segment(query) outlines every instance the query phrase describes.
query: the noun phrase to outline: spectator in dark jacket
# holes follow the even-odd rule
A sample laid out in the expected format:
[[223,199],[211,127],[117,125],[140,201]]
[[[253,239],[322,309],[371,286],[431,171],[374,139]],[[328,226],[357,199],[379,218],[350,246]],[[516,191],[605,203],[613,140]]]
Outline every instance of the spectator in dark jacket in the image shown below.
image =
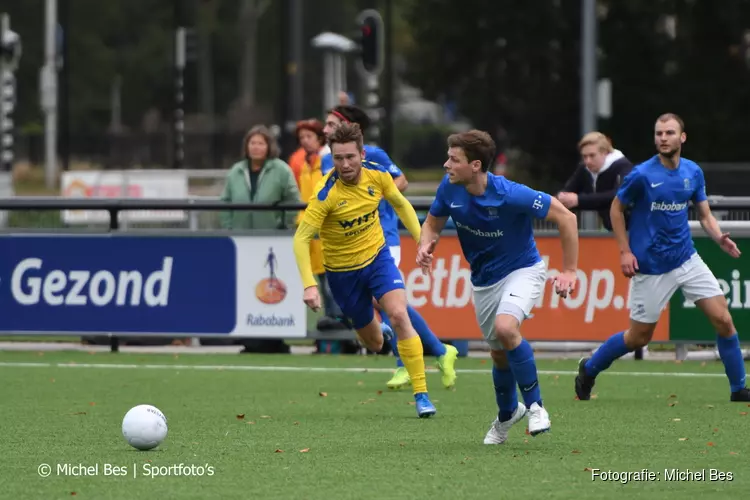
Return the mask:
[[609,139],[603,134],[599,132],[592,132],[585,135],[577,145],[582,159],[582,163],[568,180],[563,189],[557,197],[568,209],[593,210],[598,212],[604,226],[608,231],[612,230],[609,211],[617,190],[622,180],[634,166],[624,155],[621,151],[614,149]]

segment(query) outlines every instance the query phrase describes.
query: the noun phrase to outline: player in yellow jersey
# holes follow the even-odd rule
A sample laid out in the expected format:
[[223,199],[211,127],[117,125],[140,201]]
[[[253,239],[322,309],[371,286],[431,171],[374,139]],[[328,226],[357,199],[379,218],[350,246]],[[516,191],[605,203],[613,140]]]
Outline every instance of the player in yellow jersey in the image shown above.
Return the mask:
[[389,202],[415,240],[419,241],[421,229],[416,213],[411,205],[398,190],[391,176],[383,166],[363,161],[363,138],[359,125],[343,123],[328,138],[335,167],[316,186],[294,238],[294,251],[303,282],[305,303],[315,311],[322,305],[316,282],[312,272],[309,253],[309,242],[318,233],[323,246],[323,260],[332,294],[346,316],[350,318],[359,338],[371,351],[380,352],[384,341],[380,324],[375,317],[372,299],[374,297],[389,317],[398,339],[398,350],[412,382],[418,416],[422,418],[434,415],[437,411],[428,396],[422,344],[410,321],[407,311],[407,301],[403,279],[387,246],[379,218],[379,203],[384,198]]

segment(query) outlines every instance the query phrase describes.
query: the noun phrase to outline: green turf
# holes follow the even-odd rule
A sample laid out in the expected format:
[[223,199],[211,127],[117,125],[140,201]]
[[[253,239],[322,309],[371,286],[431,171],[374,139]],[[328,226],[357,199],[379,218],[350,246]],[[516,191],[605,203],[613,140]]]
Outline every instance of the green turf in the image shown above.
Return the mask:
[[[394,359],[348,356],[163,355],[61,352],[1,352],[0,416],[5,426],[5,452],[0,459],[3,498],[82,498],[247,498],[278,499],[399,498],[664,498],[668,495],[701,495],[712,498],[739,498],[750,489],[747,403],[730,403],[721,363],[619,362],[598,383],[594,401],[575,402],[572,391],[574,361],[539,361],[540,370],[559,372],[540,376],[544,400],[553,421],[552,433],[533,438],[524,434],[524,425],[515,426],[506,445],[486,447],[480,443],[496,411],[487,361],[461,358],[459,368],[477,371],[460,373],[457,391],[440,388],[438,373],[427,375],[438,412],[436,419],[417,420],[410,393],[383,390]],[[157,451],[139,452],[130,449],[120,435],[120,422],[127,409],[142,402],[157,405],[169,419],[170,435]],[[621,483],[592,481],[590,469],[660,472],[661,481]],[[733,481],[667,482],[663,469],[720,470],[733,473]],[[144,467],[181,465],[211,467],[213,476],[144,477]],[[98,476],[57,476],[57,464],[99,465]],[[127,469],[126,477],[104,476],[105,463]],[[36,469],[44,462],[53,466],[52,477],[40,478]],[[349,372],[304,370],[306,368],[349,368]],[[300,371],[277,371],[274,366],[298,367]],[[698,376],[677,376],[673,373],[694,373]],[[626,374],[654,372],[651,376]]]

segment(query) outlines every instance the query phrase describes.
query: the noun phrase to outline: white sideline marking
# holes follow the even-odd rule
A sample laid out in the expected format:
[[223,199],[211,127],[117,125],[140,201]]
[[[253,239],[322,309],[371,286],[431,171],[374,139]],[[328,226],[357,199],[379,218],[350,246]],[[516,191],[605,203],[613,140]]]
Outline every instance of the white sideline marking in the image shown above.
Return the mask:
[[[0,367],[81,368],[122,369],[162,369],[216,371],[259,371],[282,372],[317,372],[340,373],[393,373],[393,368],[316,367],[276,366],[242,365],[196,365],[174,364],[119,364],[101,363],[97,364],[87,363],[46,363],[24,362],[0,362]],[[667,372],[629,372],[607,371],[605,375],[671,377],[726,377],[721,373]],[[576,375],[577,371],[538,370],[539,375]],[[489,369],[458,369],[456,373],[467,374],[488,374]],[[430,373],[437,372],[433,367],[425,370]]]

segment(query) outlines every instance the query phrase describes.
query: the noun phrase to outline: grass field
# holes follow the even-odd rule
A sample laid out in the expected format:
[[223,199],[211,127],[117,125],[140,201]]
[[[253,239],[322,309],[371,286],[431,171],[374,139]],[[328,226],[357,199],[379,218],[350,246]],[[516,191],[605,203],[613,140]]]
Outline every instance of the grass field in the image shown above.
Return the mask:
[[[3,498],[57,498],[128,499],[150,496],[157,498],[248,498],[252,499],[425,498],[664,498],[668,495],[701,495],[707,498],[739,498],[750,492],[748,404],[728,402],[728,390],[721,363],[621,362],[600,378],[591,402],[573,400],[574,361],[539,361],[543,398],[552,418],[552,432],[533,438],[525,434],[525,423],[514,428],[506,445],[481,445],[496,410],[487,360],[460,359],[458,386],[453,392],[440,387],[437,372],[427,376],[439,415],[430,420],[417,419],[410,391],[390,392],[384,387],[394,358],[316,356],[172,355],[54,352],[1,352],[0,357],[0,414],[5,430],[0,480]],[[158,450],[142,453],[130,448],[121,437],[120,423],[127,410],[140,402],[158,406],[169,419],[169,436]],[[646,469],[655,473],[660,481],[620,483],[592,479],[592,470],[636,472]],[[149,477],[146,471],[178,465],[203,467],[204,475]],[[668,481],[664,469],[706,470],[705,481]],[[78,477],[57,473],[58,464],[100,466],[96,474]],[[733,474],[732,481],[710,481],[711,468]],[[106,476],[105,464],[121,467],[125,477]],[[41,464],[50,464],[53,472],[46,479],[37,474]]]

